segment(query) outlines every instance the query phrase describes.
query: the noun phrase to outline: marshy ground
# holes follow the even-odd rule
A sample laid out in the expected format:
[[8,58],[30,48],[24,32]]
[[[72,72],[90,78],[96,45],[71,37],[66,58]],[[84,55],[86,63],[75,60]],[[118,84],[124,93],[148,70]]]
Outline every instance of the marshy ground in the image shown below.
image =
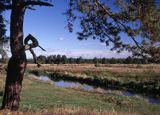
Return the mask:
[[[13,114],[38,114],[36,115],[43,114],[47,115],[58,114],[84,114],[95,115],[100,114],[104,115],[108,114],[113,115],[113,114],[122,115],[134,114],[139,115],[139,114],[152,115],[159,115],[160,111],[160,104],[156,104],[150,103],[145,99],[138,96],[129,97],[127,96],[118,95],[115,93],[104,93],[100,91],[87,91],[83,89],[79,88],[68,88],[58,87],[50,81],[42,81],[38,79],[31,77],[30,72],[38,72],[38,74],[50,74],[57,73],[53,75],[57,75],[61,78],[67,77],[66,79],[70,78],[75,77],[79,79],[90,79],[90,78],[98,80],[105,82],[105,80],[118,81],[121,83],[126,84],[127,81],[133,81],[128,83],[140,84],[142,82],[149,83],[153,83],[160,84],[160,65],[117,65],[119,64],[113,65],[97,65],[99,66],[85,64],[77,65],[44,65],[40,68],[36,68],[36,65],[29,64],[27,69],[25,77],[23,83],[23,87],[21,95],[21,103],[19,112]],[[5,72],[3,71],[0,76],[0,102],[2,101],[5,79]],[[159,85],[153,86],[153,84],[149,85],[145,84],[146,90],[152,87],[156,91],[160,91]],[[8,111],[1,111],[0,114],[5,113],[11,113]],[[158,92],[154,95],[159,98]]]

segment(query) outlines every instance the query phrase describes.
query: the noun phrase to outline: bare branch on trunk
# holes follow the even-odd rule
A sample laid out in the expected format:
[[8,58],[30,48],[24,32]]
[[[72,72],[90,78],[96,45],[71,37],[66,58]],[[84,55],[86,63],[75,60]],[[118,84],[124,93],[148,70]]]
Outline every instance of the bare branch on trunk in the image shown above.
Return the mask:
[[25,6],[33,5],[46,6],[53,6],[53,5],[47,2],[37,1],[27,1],[25,2],[24,3],[23,1],[22,6],[26,7]]
[[[31,53],[33,57],[34,61],[34,63],[36,63],[38,67],[42,66],[38,63],[36,54],[34,52],[32,48],[39,47],[44,51],[46,50],[44,49],[40,46],[39,45],[38,40],[30,34],[25,38],[24,42],[25,46],[24,47],[25,50],[29,50]],[[33,42],[30,44],[28,44],[29,39],[30,40]]]

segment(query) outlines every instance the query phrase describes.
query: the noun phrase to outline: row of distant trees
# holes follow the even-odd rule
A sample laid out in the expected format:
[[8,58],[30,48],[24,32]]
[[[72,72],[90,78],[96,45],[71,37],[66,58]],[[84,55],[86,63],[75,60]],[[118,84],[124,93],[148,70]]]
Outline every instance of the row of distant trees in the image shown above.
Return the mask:
[[[76,58],[68,57],[65,55],[52,55],[48,56],[40,55],[37,59],[39,63],[44,64],[81,64],[85,63],[90,64],[141,64],[156,63],[160,63],[160,62],[155,62],[151,60],[147,60],[138,58],[130,57],[130,56],[126,58],[96,58],[96,57],[92,59],[85,59],[81,57]],[[31,63],[33,63],[33,60],[31,59],[27,60]]]

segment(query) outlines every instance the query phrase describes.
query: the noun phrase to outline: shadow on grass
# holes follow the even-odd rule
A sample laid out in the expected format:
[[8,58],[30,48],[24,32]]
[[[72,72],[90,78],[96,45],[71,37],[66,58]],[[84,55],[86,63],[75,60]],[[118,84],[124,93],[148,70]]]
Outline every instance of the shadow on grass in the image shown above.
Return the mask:
[[0,96],[3,96],[3,93],[5,92],[1,91],[0,92]]

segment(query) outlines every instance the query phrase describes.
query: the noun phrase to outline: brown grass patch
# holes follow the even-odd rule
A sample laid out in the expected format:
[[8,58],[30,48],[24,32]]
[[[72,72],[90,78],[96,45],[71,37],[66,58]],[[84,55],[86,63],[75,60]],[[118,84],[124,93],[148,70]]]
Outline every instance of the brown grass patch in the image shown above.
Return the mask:
[[66,108],[50,108],[50,109],[42,111],[43,112],[19,112],[21,111],[14,112],[7,110],[2,110],[0,111],[0,115],[139,115],[139,113],[123,112],[117,112],[113,109],[112,111],[104,111],[94,110],[82,109]]
[[120,73],[131,72],[135,73],[134,72],[138,73],[146,71],[152,71],[158,73],[160,73],[160,64],[152,64],[140,65],[140,67],[136,64],[109,64],[109,66],[108,68],[108,64],[101,64],[99,65],[101,66],[97,67],[96,68],[94,64],[58,64],[60,65],[56,64],[44,64],[39,68],[37,68],[35,64],[28,64],[28,69],[31,70],[45,71],[54,72],[66,72],[79,73],[87,71],[92,72],[100,72],[105,71]]

